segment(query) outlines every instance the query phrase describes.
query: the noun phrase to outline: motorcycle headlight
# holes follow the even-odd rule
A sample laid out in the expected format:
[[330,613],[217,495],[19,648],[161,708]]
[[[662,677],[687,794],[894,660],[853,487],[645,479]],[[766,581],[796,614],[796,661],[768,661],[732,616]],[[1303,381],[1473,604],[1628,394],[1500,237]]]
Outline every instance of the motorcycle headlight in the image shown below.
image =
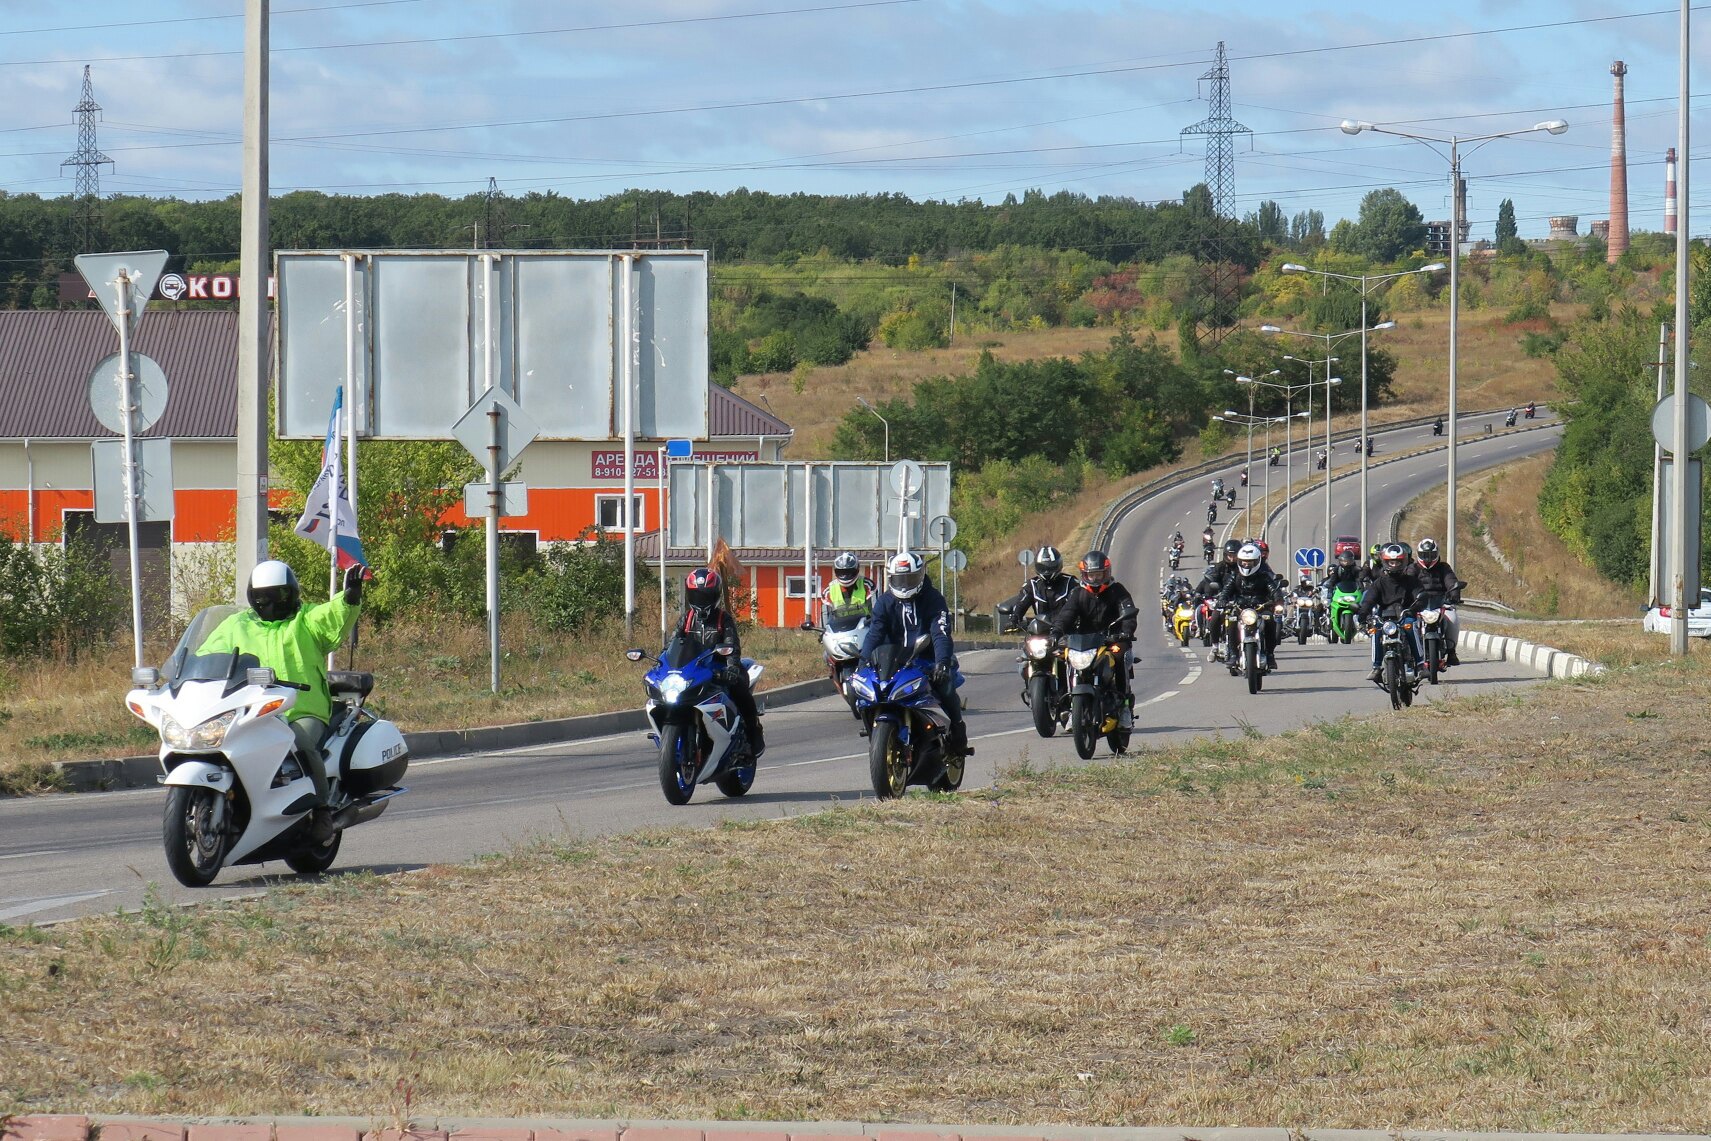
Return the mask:
[[1029,657],[1038,659],[1045,658],[1048,654],[1050,646],[1050,639],[1042,636],[1035,636],[1024,639],[1024,650]]
[[848,680],[847,684],[859,697],[872,701],[875,696],[873,688],[865,677],[860,674],[854,674]]
[[660,699],[665,703],[674,704],[679,700],[688,686],[686,679],[680,674],[673,673],[665,677],[659,684]]
[[1440,620],[1441,614],[1438,609],[1427,609],[1422,611],[1420,616],[1425,623],[1429,625],[1437,624]]
[[903,685],[892,695],[894,700],[902,700],[920,692],[924,684],[923,679],[917,678]]
[[1393,639],[1399,637],[1400,629],[1396,622],[1386,620],[1383,625],[1382,632],[1384,637]]
[[1244,608],[1241,612],[1240,619],[1243,624],[1250,625],[1257,623],[1258,619],[1258,615],[1257,611],[1251,608]]
[[1070,663],[1076,670],[1086,670],[1092,667],[1097,656],[1098,650],[1072,650],[1067,650],[1067,656]]
[[222,745],[227,732],[237,717],[238,711],[233,710],[205,721],[191,728],[185,728],[169,715],[163,716],[161,723],[161,737],[171,748],[193,750],[216,750]]

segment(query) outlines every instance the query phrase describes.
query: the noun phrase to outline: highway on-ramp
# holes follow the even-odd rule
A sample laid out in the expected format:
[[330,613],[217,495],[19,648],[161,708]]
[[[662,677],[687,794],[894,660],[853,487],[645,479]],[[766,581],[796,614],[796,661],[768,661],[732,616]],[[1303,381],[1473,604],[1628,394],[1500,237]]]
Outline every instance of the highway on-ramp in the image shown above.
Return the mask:
[[[543,837],[592,835],[678,825],[710,826],[724,819],[785,817],[869,797],[865,742],[840,698],[826,698],[769,712],[767,719],[769,749],[749,797],[729,801],[705,785],[685,808],[665,805],[657,783],[653,748],[640,733],[485,755],[417,762],[404,780],[411,790],[379,820],[347,832],[335,872],[396,871],[470,858]],[[1364,680],[1367,646],[1286,645],[1263,693],[1251,697],[1239,681],[1163,636],[1155,615],[1156,584],[1170,532],[1180,527],[1195,549],[1204,514],[1207,484],[1200,482],[1158,495],[1123,517],[1112,545],[1118,573],[1132,587],[1143,610],[1136,676],[1136,747],[1211,733],[1271,732],[1347,714],[1387,711],[1388,697]],[[171,879],[161,851],[160,789],[0,800],[0,924],[38,923],[139,906],[152,886],[164,900],[185,902],[252,893],[291,876],[281,863],[226,869],[211,889],[184,889]],[[1068,738],[1039,739],[1022,704],[1013,650],[973,651],[962,656],[971,735],[976,747],[964,788],[988,784],[1020,760],[1037,766],[1078,762]],[[1371,468],[1372,518],[1375,528],[1410,498],[1443,479],[1442,451]],[[1466,422],[1461,467],[1467,473],[1555,446],[1556,427],[1487,438]],[[1508,663],[1470,662],[1424,699],[1535,680],[1531,673]],[[1428,428],[1379,433],[1376,460],[1433,443]],[[1333,485],[1339,521],[1342,516],[1346,480]],[[1294,467],[1299,478],[1310,464],[1298,453]],[[1295,524],[1301,535],[1303,504],[1297,502]],[[1198,565],[1196,548],[1184,570]]]

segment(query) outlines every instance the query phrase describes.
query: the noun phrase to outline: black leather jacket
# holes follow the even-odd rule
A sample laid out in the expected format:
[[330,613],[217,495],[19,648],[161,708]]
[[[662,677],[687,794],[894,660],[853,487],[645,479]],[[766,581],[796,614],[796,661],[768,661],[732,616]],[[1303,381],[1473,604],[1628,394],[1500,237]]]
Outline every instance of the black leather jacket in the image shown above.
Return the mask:
[[688,608],[678,626],[678,631],[695,636],[707,649],[722,645],[730,645],[734,652],[728,660],[732,662],[740,661],[742,655],[736,622],[721,607],[704,612]]
[[1059,573],[1049,582],[1044,581],[1044,576],[1035,575],[1026,582],[1019,593],[999,604],[998,609],[1006,615],[1010,623],[1019,626],[1030,609],[1049,623],[1057,611],[1063,606],[1077,586],[1077,580],[1073,577]]
[[1202,579],[1195,589],[1200,596],[1211,598],[1216,598],[1223,588],[1228,578],[1236,576],[1234,561],[1220,561],[1207,568]]
[[1435,564],[1429,567],[1423,564],[1416,564],[1415,571],[1421,592],[1433,594],[1450,603],[1460,602],[1459,592],[1456,588],[1457,578],[1449,564],[1440,560]]
[[1075,590],[1051,620],[1053,635],[1060,637],[1068,633],[1101,633],[1115,626],[1120,638],[1133,641],[1138,615],[1131,593],[1120,583],[1114,582],[1098,593],[1084,588]]
[[1229,575],[1217,597],[1219,607],[1227,607],[1233,604],[1256,606],[1283,602],[1283,593],[1275,576],[1270,574],[1262,564],[1252,575],[1244,576],[1239,573]]
[[1381,571],[1370,581],[1362,598],[1360,612],[1363,617],[1376,610],[1382,613],[1398,609],[1413,609],[1418,602],[1420,593],[1420,582],[1413,569],[1409,568],[1399,575],[1394,575]]

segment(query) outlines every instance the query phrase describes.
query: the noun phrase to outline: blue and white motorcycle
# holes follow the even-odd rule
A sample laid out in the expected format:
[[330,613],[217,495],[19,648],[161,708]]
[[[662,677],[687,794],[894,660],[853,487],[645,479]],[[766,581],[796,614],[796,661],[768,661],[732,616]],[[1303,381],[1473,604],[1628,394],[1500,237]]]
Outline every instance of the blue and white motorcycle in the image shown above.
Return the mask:
[[[934,696],[922,655],[930,650],[930,641],[924,637],[913,649],[895,644],[876,648],[870,665],[861,666],[847,682],[868,735],[870,779],[877,798],[900,798],[910,784],[925,784],[935,791],[953,791],[960,787],[965,772],[966,756],[950,756],[946,749],[949,720]],[[957,671],[953,683],[960,688],[964,679]]]
[[[747,728],[720,678],[732,649],[722,646],[708,648],[694,636],[680,632],[671,639],[660,658],[651,658],[638,648],[625,652],[630,661],[652,660],[658,664],[643,677],[648,698],[644,709],[657,730],[648,737],[660,747],[658,766],[661,788],[668,803],[679,806],[689,803],[696,785],[712,781],[725,796],[740,797],[750,791],[757,769]],[[763,665],[746,658],[740,660],[752,687],[764,671]]]

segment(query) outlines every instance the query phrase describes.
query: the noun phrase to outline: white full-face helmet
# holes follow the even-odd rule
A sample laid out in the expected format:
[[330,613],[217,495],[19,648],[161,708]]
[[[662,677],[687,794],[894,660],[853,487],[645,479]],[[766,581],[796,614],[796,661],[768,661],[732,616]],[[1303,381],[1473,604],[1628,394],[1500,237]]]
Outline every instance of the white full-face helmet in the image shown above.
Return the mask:
[[926,579],[925,560],[916,552],[900,552],[887,562],[888,591],[899,599],[913,598],[920,590]]
[[1236,557],[1237,568],[1241,576],[1250,577],[1257,572],[1264,556],[1257,545],[1253,543],[1245,543],[1238,551]]

